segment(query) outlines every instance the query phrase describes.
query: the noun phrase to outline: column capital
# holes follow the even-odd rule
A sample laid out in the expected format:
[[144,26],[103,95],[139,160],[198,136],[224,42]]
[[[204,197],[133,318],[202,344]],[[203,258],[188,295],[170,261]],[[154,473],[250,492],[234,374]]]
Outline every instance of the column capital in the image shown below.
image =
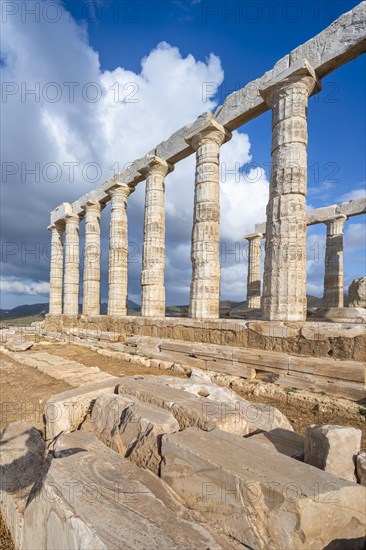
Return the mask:
[[111,198],[115,196],[122,196],[126,198],[135,191],[135,187],[123,182],[120,182],[116,181],[113,186],[107,192],[107,193]]
[[205,122],[204,125],[197,129],[191,134],[186,137],[185,140],[195,151],[198,147],[206,143],[214,142],[220,146],[231,139],[232,135],[230,131],[220,124],[213,118]]
[[68,213],[66,214],[64,220],[65,218],[65,223],[72,221],[77,221],[78,223],[80,222],[80,218],[78,214],[74,212],[72,213]]
[[54,222],[47,226],[47,229],[52,232],[53,230],[57,230],[59,232],[63,232],[65,228],[65,224],[61,219],[60,221]]
[[146,178],[151,175],[159,175],[163,177],[174,170],[174,165],[170,164],[165,160],[157,156],[152,156],[147,162],[146,166],[145,166],[138,171]]
[[261,96],[268,106],[272,108],[277,94],[289,88],[299,85],[304,88],[308,96],[320,92],[322,88],[321,83],[316,74],[315,70],[308,61],[305,59],[293,65],[266,83],[259,91]]
[[333,216],[324,222],[327,228],[327,235],[329,236],[341,234],[343,233],[343,226],[346,220],[348,219],[346,215],[342,214],[338,214],[338,215]]
[[258,239],[262,239],[264,237],[263,233],[259,232],[255,232],[250,234],[244,235],[244,239],[249,240],[247,241]]
[[89,211],[93,211],[97,213],[99,213],[105,206],[106,205],[102,204],[97,200],[93,199],[89,199],[82,207],[83,211],[87,212]]

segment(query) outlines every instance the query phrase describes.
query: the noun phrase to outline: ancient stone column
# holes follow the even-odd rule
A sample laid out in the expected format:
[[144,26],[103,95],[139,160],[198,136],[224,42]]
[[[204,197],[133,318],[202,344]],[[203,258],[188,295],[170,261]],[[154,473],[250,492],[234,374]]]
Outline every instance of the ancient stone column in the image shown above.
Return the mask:
[[127,208],[127,200],[129,196],[135,189],[124,183],[117,183],[109,192],[111,199],[110,236],[109,249],[108,296],[108,315],[123,316],[127,315],[128,283],[128,231]]
[[248,265],[247,288],[247,307],[251,309],[260,308],[261,306],[261,242],[263,237],[263,233],[255,233],[244,236],[247,241],[248,240],[249,245],[248,252]]
[[343,259],[343,233],[344,223],[347,218],[345,215],[338,215],[326,222],[327,229],[325,261],[324,292],[323,299],[323,307],[337,307],[339,308],[344,306],[344,282]]
[[267,213],[264,278],[262,305],[263,309],[263,318],[268,320],[301,321],[306,320],[306,203],[307,181],[307,113],[308,97],[319,85],[314,70],[306,61],[296,67],[288,69],[284,74],[268,84],[261,94],[272,110],[272,163]]
[[85,210],[85,234],[84,257],[83,290],[83,304],[82,311],[84,315],[100,315],[100,219],[101,205],[98,201],[90,200],[86,203]]
[[79,308],[79,216],[74,213],[71,214],[67,214],[65,218],[66,227],[65,236],[65,261],[64,284],[64,315],[77,315]]
[[164,283],[165,261],[165,208],[164,204],[165,184],[165,177],[174,167],[158,157],[153,157],[149,162],[147,168],[140,172],[146,176],[145,210],[144,221],[144,235],[142,257],[141,290],[141,315],[144,317],[165,317],[165,288]]
[[219,318],[220,294],[220,200],[219,175],[219,158],[220,146],[231,137],[231,133],[213,119],[206,123],[204,127],[192,135],[187,137],[186,140],[196,152],[196,165],[193,222],[191,251],[192,275],[190,294],[189,316],[194,318],[215,319]]
[[47,228],[51,231],[51,247],[50,270],[50,282],[49,305],[49,315],[62,315],[62,303],[63,281],[63,235],[65,228],[64,223],[54,223]]

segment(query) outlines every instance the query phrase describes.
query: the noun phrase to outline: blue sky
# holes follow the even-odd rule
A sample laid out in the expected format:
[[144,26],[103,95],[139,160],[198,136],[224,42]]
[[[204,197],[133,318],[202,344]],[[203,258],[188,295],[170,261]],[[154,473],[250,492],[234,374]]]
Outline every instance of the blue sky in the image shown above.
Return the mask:
[[[60,19],[51,23],[54,11],[44,12],[47,3],[29,0],[26,5],[39,4],[41,12],[38,20],[21,10],[23,2],[18,2],[19,13],[3,16],[2,78],[18,85],[55,82],[64,89],[64,82],[79,80],[79,84],[96,80],[105,86],[120,82],[136,86],[138,103],[125,106],[77,101],[71,105],[64,97],[58,102],[22,100],[20,93],[14,93],[2,107],[3,121],[2,159],[22,165],[77,162],[82,166],[95,161],[101,168],[101,181],[64,177],[55,185],[41,177],[38,182],[29,174],[21,181],[20,171],[2,181],[2,229],[3,247],[1,307],[8,308],[20,304],[47,301],[48,259],[45,251],[49,238],[46,228],[50,210],[63,201],[72,201],[110,177],[109,166],[115,162],[123,164],[146,153],[151,147],[202,112],[222,103],[226,95],[272,68],[278,59],[322,30],[340,15],[357,5],[357,1],[284,1],[229,2],[194,0],[134,1],[130,2],[67,0],[59,3]],[[314,208],[360,196],[365,188],[365,96],[365,55],[336,71],[323,80],[323,92],[309,101],[308,204]],[[244,247],[241,235],[252,230],[256,222],[263,221],[269,175],[271,131],[269,112],[243,126],[222,151],[228,163],[240,162],[245,173],[258,166],[263,170],[256,185],[232,183],[222,190],[222,241],[227,250]],[[166,282],[168,303],[188,303],[190,275],[189,247],[194,175],[193,158],[181,163],[167,182],[167,259]],[[143,187],[143,183],[131,198],[129,222],[132,250],[129,277],[130,297],[138,302],[143,212]],[[345,256],[346,287],[357,276],[365,274],[365,226],[363,215],[346,223]],[[222,299],[245,299],[246,264],[239,252],[222,263]],[[322,295],[323,253],[312,263],[309,250],[316,242],[324,250],[325,225],[309,228],[308,258],[308,290],[310,294]],[[102,224],[102,301],[107,297],[106,276],[108,237],[108,214],[106,208]],[[203,82],[216,82],[219,86],[217,94],[202,102]]]

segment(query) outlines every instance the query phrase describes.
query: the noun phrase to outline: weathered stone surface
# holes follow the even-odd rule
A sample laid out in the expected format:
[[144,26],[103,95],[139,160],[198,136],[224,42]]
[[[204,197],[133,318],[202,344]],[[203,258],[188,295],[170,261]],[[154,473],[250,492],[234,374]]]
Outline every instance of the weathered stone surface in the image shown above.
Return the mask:
[[6,346],[5,346],[7,350],[14,352],[21,352],[25,351],[29,349],[33,346],[34,342],[23,341],[14,339],[8,342],[7,342]]
[[325,266],[324,285],[323,308],[331,307],[342,308],[344,305],[344,279],[343,256],[343,238],[344,224],[347,219],[345,215],[339,214],[326,221],[327,230],[326,237]]
[[358,481],[361,485],[366,486],[366,453],[360,453],[357,455],[356,462],[356,467],[357,477]]
[[[12,536],[16,548],[23,548],[23,533],[24,511],[35,484],[42,480],[48,468],[48,463],[45,457],[45,444],[39,432],[28,422],[18,421],[7,426],[0,435],[0,443],[1,447],[0,460],[0,508],[5,522]],[[26,544],[24,548],[30,548]]]
[[182,432],[164,436],[162,442],[163,458],[161,476],[182,499],[187,506],[199,510],[207,519],[220,525],[226,533],[252,548],[277,550],[281,548],[311,549],[337,548],[362,549],[364,544],[365,524],[365,504],[366,492],[363,487],[337,478],[325,472],[266,448],[251,437],[242,438],[217,430],[207,433],[192,427]]
[[325,426],[313,425],[307,428],[305,439],[305,449],[304,460],[305,462],[330,473],[343,479],[355,482],[356,478],[355,470],[356,456],[360,451],[362,430],[351,427],[326,425]]
[[349,307],[354,308],[366,308],[366,277],[361,277],[363,278],[354,279],[351,284],[348,291]]
[[276,429],[269,431],[251,435],[251,439],[260,443],[272,450],[276,450],[278,452],[287,456],[301,460],[304,458],[304,437],[292,431],[281,428],[276,428]]
[[259,233],[255,233],[250,235],[246,235],[245,237],[248,241],[248,264],[247,287],[247,307],[251,309],[260,308],[261,306],[261,242],[264,234]]
[[90,417],[81,425],[82,429],[95,433],[100,440],[120,454],[127,457],[141,467],[149,469],[158,475],[161,460],[160,451],[160,442],[162,434],[175,432],[179,430],[179,425],[170,412],[142,402],[130,396],[112,395],[107,394],[96,398]]
[[80,431],[73,434],[60,436],[55,447],[55,457],[39,489],[39,498],[33,499],[26,509],[24,537],[29,548],[65,549],[70,548],[86,548],[93,550],[121,548],[128,550],[187,548],[209,548],[213,550],[230,547],[226,538],[213,530],[211,532],[194,520],[192,515],[174,500],[160,479],[115,453],[90,434]]
[[74,316],[78,315],[79,309],[79,229],[80,217],[73,211],[65,217],[65,255],[64,278],[64,282],[63,313],[67,315]]
[[101,205],[99,201],[95,200],[89,200],[84,207],[85,211],[85,233],[84,256],[83,291],[83,304],[82,311],[84,315],[100,315],[100,258],[101,254],[100,231],[100,225]]
[[58,315],[62,314],[63,277],[63,235],[65,228],[65,223],[57,223],[49,226],[48,228],[51,232],[51,247],[50,270],[50,283],[49,306],[49,315]]
[[62,433],[67,433],[78,429],[87,416],[95,399],[101,395],[114,393],[119,379],[115,377],[111,379],[94,385],[88,385],[81,388],[74,389],[52,396],[46,403],[45,409],[46,427],[46,437],[48,441],[53,439]]
[[138,376],[122,378],[119,387],[119,394],[132,395],[141,400],[169,410],[178,422],[181,428],[196,426],[207,431],[219,426],[223,430],[240,435],[245,435],[258,429],[269,430],[280,427],[292,430],[291,425],[284,415],[275,408],[264,404],[251,403],[240,397],[234,392],[211,383],[193,383],[189,380],[167,376]]

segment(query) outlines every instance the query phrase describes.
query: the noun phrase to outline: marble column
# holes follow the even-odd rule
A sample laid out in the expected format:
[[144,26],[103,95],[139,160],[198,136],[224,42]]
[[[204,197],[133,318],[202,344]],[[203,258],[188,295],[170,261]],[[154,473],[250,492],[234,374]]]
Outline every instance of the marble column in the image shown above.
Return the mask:
[[78,215],[74,213],[65,215],[65,222],[66,226],[65,235],[65,260],[64,283],[64,315],[77,315],[79,310],[79,224],[80,220]]
[[62,313],[63,274],[63,235],[65,228],[64,223],[53,223],[48,228],[51,232],[51,247],[50,270],[50,282],[49,305],[49,315],[61,315]]
[[343,233],[344,223],[347,218],[345,215],[339,215],[326,221],[327,230],[326,241],[325,266],[323,307],[335,307],[340,308],[344,306],[344,282],[343,259]]
[[308,97],[316,88],[320,89],[315,72],[306,61],[295,68],[288,69],[284,74],[268,84],[260,93],[272,110],[272,163],[267,211],[264,278],[262,305],[263,309],[263,318],[267,320],[302,321],[306,319],[307,304],[306,299],[306,203],[307,181],[307,115]]
[[142,257],[141,290],[141,315],[144,317],[165,317],[165,287],[164,283],[165,263],[165,207],[164,203],[165,187],[165,177],[174,167],[158,157],[153,157],[149,162],[147,168],[140,171],[146,176],[145,212],[144,215],[144,235]]
[[127,307],[128,293],[128,230],[127,207],[127,200],[131,193],[134,192],[134,188],[124,183],[117,183],[109,192],[111,199],[111,207],[110,230],[109,253],[108,292],[108,315],[121,316],[127,315],[128,311]]
[[89,200],[85,206],[85,234],[84,257],[83,290],[83,302],[82,311],[84,315],[100,315],[100,219],[101,205],[99,201]]
[[251,309],[261,308],[261,242],[263,237],[263,233],[253,233],[244,237],[248,242],[248,264],[247,287],[247,307]]
[[192,276],[190,294],[189,316],[193,318],[212,319],[219,319],[220,293],[220,196],[219,173],[219,160],[220,146],[231,137],[231,133],[213,119],[206,123],[204,127],[192,135],[187,137],[186,140],[196,152],[196,163],[192,241],[191,248]]

